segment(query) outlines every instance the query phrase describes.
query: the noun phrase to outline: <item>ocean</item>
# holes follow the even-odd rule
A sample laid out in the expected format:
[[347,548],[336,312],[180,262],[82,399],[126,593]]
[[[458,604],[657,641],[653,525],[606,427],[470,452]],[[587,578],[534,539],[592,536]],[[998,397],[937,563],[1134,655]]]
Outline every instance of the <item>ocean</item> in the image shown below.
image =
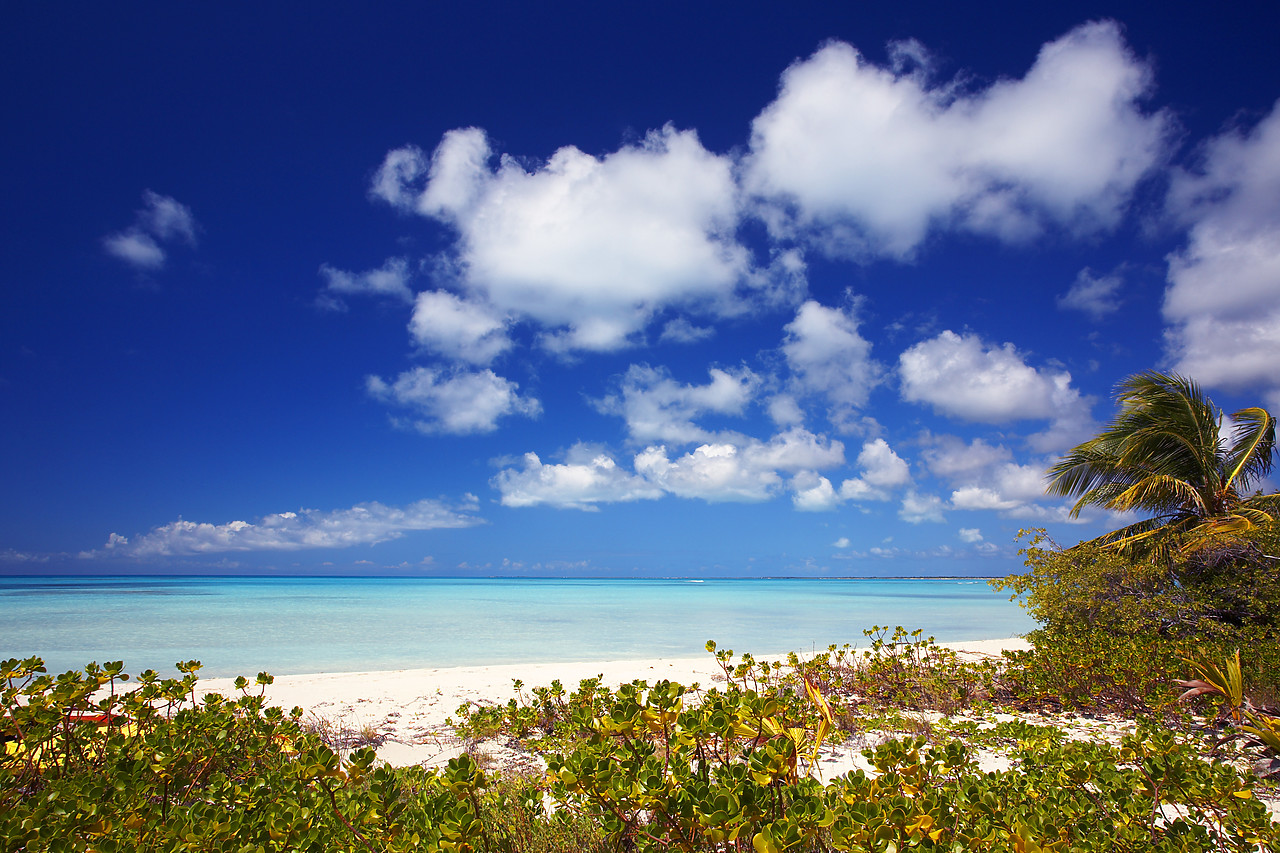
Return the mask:
[[941,642],[1009,637],[1024,634],[1036,626],[1020,607],[979,579],[798,579],[704,580],[150,577],[0,578],[0,658],[41,656],[52,673],[78,668],[90,661],[123,660],[129,674],[149,668],[172,675],[176,660],[201,660],[203,677],[309,673],[517,663],[682,657],[703,655],[706,641],[758,656],[825,649],[829,644],[866,643],[862,630],[876,625],[921,628]]

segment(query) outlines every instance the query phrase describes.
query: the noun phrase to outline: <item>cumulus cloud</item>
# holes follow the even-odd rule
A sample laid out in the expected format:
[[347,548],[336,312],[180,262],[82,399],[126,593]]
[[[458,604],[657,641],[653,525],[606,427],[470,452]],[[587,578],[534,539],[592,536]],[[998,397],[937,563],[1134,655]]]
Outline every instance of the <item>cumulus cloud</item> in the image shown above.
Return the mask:
[[673,455],[666,444],[648,446],[632,458],[633,472],[622,469],[610,454],[580,444],[571,450],[563,464],[546,464],[534,453],[525,454],[522,468],[504,468],[491,482],[501,492],[503,504],[514,506],[548,505],[589,509],[593,504],[656,498],[666,494],[715,502],[759,502],[775,497],[785,488],[785,475],[799,475],[802,481],[805,472],[844,464],[843,445],[799,428],[777,434],[767,441],[727,433],[686,453]]
[[870,392],[880,381],[882,369],[870,356],[871,344],[860,335],[855,302],[847,311],[826,307],[811,299],[800,307],[794,320],[786,326],[782,350],[793,376],[795,388],[799,393],[823,395],[831,404],[831,419],[838,427],[848,428],[857,409],[865,405]]
[[604,157],[595,157],[571,146],[556,151],[546,163],[530,171],[512,157],[502,156],[496,166],[485,132],[475,127],[448,131],[429,160],[418,148],[390,151],[374,179],[370,194],[384,202],[452,225],[457,231],[456,261],[464,287],[498,311],[532,319],[548,330],[542,343],[553,350],[614,350],[628,345],[663,307],[696,305],[728,311],[738,286],[752,274],[748,253],[732,236],[739,214],[731,159],[707,152],[694,133],[667,127]]
[[407,283],[410,277],[408,261],[404,258],[393,257],[388,259],[381,267],[358,273],[348,272],[326,264],[321,265],[319,272],[326,283],[317,301],[321,307],[342,311],[346,307],[340,297],[346,295],[387,296],[407,302],[412,301],[413,295]]
[[1012,510],[1017,508],[1022,504],[1003,495],[997,489],[975,486],[968,486],[952,492],[951,503],[952,508],[960,510]]
[[489,306],[473,301],[466,300],[446,291],[427,291],[417,295],[409,329],[415,341],[422,347],[450,358],[478,365],[486,365],[513,346],[507,332],[507,321]]
[[461,434],[492,432],[500,418],[511,415],[535,417],[541,413],[541,404],[537,399],[518,395],[518,384],[497,375],[491,370],[470,372],[460,370],[448,371],[427,367],[417,367],[403,373],[390,383],[376,376],[369,376],[366,382],[368,392],[377,399],[410,409],[415,415],[410,424],[421,432]]
[[1123,284],[1123,278],[1119,271],[1100,276],[1094,274],[1090,268],[1086,267],[1080,271],[1069,290],[1057,298],[1057,304],[1059,308],[1084,312],[1097,321],[1119,310],[1121,303],[1118,294]]
[[843,442],[832,440],[797,427],[775,435],[767,442],[749,439],[738,442],[754,465],[792,472],[807,469],[828,469],[845,463]]
[[770,417],[774,423],[780,426],[797,426],[802,424],[804,420],[804,414],[794,396],[787,394],[777,394],[768,399],[767,409]]
[[823,511],[834,509],[841,501],[830,480],[814,471],[801,471],[793,477],[790,486],[792,493],[792,503],[795,508],[802,511]]
[[1012,452],[1003,445],[991,445],[979,437],[966,444],[960,437],[948,435],[936,436],[925,434],[926,446],[921,454],[927,468],[934,475],[953,482],[969,481],[1002,464],[1012,461]]
[[951,492],[951,508],[962,510],[1000,510],[1013,517],[1035,517],[1041,510],[1032,508],[1034,502],[1046,499],[1044,467],[1037,465],[1025,465],[1008,462],[993,467]]
[[797,427],[775,436],[767,442],[746,438],[705,444],[673,460],[665,445],[649,447],[635,457],[635,470],[670,494],[714,502],[734,501],[755,502],[767,500],[775,496],[785,484],[780,472],[798,473],[837,466],[844,463],[843,444],[825,439]]
[[735,445],[725,443],[703,445],[677,459],[670,459],[665,446],[650,447],[636,456],[635,465],[637,472],[661,487],[665,491],[682,497],[702,499],[711,502],[759,502],[771,498],[782,484],[782,479],[774,469],[759,466]]
[[100,553],[143,558],[226,552],[264,551],[288,551],[315,548],[338,548],[373,544],[398,538],[410,531],[468,527],[483,523],[475,514],[474,502],[453,508],[434,500],[423,500],[403,507],[390,507],[377,502],[363,503],[347,509],[324,511],[309,509],[268,515],[255,522],[237,521],[221,524],[180,520],[169,523],[132,539],[113,533]]
[[1191,225],[1186,247],[1170,256],[1163,314],[1167,323],[1166,344],[1175,369],[1209,386],[1269,390],[1274,405],[1280,405],[1280,380],[1275,367],[1280,361],[1280,106],[1278,101],[1269,114],[1252,129],[1226,132],[1206,145],[1200,169],[1175,175],[1168,203],[1172,213]]
[[560,464],[546,464],[534,453],[525,453],[522,469],[504,469],[493,478],[492,485],[500,491],[502,505],[516,507],[543,505],[595,511],[598,503],[624,502],[661,497],[662,490],[644,479],[621,469],[609,455],[579,444],[571,449],[565,462]]
[[1057,512],[1057,506],[1067,506],[1060,500],[1048,507],[1041,503],[1047,499],[1045,473],[1050,463],[1048,459],[1038,459],[1030,463],[1016,463],[1011,452],[1002,445],[993,446],[978,438],[966,444],[956,436],[930,436],[922,457],[929,471],[954,487],[949,500],[950,508],[958,510],[991,510],[999,512],[1006,517],[1040,519]]
[[856,462],[863,471],[859,477],[843,480],[839,492],[841,499],[856,501],[881,501],[890,499],[892,490],[907,486],[912,482],[908,464],[896,454],[884,439],[878,438],[864,443]]
[[148,189],[143,192],[144,208],[136,212],[134,223],[129,228],[103,238],[103,246],[108,253],[140,271],[154,271],[164,267],[167,256],[162,244],[180,243],[190,246],[195,246],[198,226],[189,208],[170,197],[158,194]]
[[972,544],[984,541],[980,529],[976,528],[960,528],[958,531],[958,537],[964,542]]
[[599,411],[624,417],[632,440],[640,442],[660,441],[682,443],[708,440],[712,433],[694,424],[694,419],[706,413],[733,415],[740,414],[751,400],[759,383],[758,377],[747,368],[731,371],[715,368],[709,370],[711,381],[704,385],[683,384],[674,380],[666,370],[645,365],[632,365],[622,379],[618,392],[596,402]]
[[930,57],[918,43],[897,46],[894,68],[876,68],[847,43],[833,42],[784,72],[778,97],[754,120],[745,176],[746,188],[767,202],[763,213],[776,235],[803,231],[832,254],[908,258],[933,228],[957,227],[1011,241],[1024,240],[1054,225],[1082,233],[1109,227],[1120,218],[1138,181],[1163,159],[1171,124],[1167,114],[1144,112],[1141,105],[1151,86],[1151,70],[1129,51],[1115,22],[1086,23],[1043,47],[1028,74],[967,92],[958,82],[930,83]]
[[898,514],[901,519],[912,524],[918,524],[926,522],[940,523],[945,522],[943,501],[936,495],[921,494],[913,490],[907,493],[904,497]]
[[902,398],[908,401],[930,404],[939,413],[969,421],[998,424],[1030,419],[1051,419],[1050,429],[1029,438],[1029,443],[1038,450],[1051,450],[1068,446],[1095,432],[1090,410],[1093,401],[1072,387],[1069,372],[1032,368],[1011,343],[991,347],[975,335],[962,336],[948,330],[903,352],[899,360]]

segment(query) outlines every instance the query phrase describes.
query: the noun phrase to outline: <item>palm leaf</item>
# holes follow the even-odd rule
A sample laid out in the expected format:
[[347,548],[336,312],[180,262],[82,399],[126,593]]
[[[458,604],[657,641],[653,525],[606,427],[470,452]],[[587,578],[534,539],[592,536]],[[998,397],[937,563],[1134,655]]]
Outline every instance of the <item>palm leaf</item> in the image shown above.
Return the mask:
[[1230,437],[1221,434],[1222,415],[1194,381],[1179,375],[1148,372],[1129,377],[1117,386],[1118,415],[1100,435],[1075,447],[1047,472],[1047,493],[1076,498],[1070,513],[1075,518],[1088,506],[1151,514],[1150,518],[1092,540],[1096,543],[1129,554],[1169,558],[1175,553],[1207,547],[1214,536],[1235,536],[1280,517],[1280,495],[1255,496],[1242,501],[1238,491],[1269,473],[1276,448],[1276,419],[1262,408],[1243,409],[1232,416],[1236,424]]
[[1225,461],[1227,472],[1227,484],[1231,485],[1238,479],[1238,489],[1247,489],[1249,484],[1267,475],[1271,470],[1276,443],[1276,420],[1267,410],[1257,407],[1251,407],[1232,413],[1231,418],[1237,424],[1231,440],[1231,447]]

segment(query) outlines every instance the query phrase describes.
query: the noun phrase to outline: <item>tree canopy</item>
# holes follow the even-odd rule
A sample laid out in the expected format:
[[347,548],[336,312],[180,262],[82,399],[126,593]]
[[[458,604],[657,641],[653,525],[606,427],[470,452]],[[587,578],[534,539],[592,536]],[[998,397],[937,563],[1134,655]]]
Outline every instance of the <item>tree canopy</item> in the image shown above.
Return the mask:
[[1049,493],[1078,498],[1071,511],[1073,518],[1090,505],[1117,511],[1147,513],[1152,516],[1097,538],[1091,542],[1127,554],[1162,558],[1198,551],[1271,523],[1280,515],[1280,494],[1248,494],[1271,470],[1276,449],[1276,419],[1266,408],[1248,407],[1225,416],[1191,379],[1175,374],[1147,372],[1124,379],[1116,389],[1121,411],[1102,433],[1070,450],[1050,471]]

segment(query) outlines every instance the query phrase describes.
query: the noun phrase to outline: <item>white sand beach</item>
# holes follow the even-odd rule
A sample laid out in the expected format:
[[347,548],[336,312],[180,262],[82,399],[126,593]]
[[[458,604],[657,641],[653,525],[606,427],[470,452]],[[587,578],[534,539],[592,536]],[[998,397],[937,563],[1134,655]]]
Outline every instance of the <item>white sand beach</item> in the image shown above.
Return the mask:
[[[311,723],[354,732],[368,729],[382,739],[377,751],[381,759],[398,766],[421,764],[438,767],[460,753],[466,746],[445,722],[465,703],[502,704],[515,697],[514,679],[522,680],[525,692],[558,679],[569,692],[584,679],[598,677],[610,688],[641,678],[651,683],[665,679],[689,686],[695,683],[710,687],[722,673],[713,655],[705,653],[692,657],[564,663],[519,664],[279,676],[265,691],[270,704],[285,708],[302,707]],[[956,650],[972,656],[999,655],[1002,650],[1030,648],[1021,637],[955,643]],[[520,764],[523,758],[501,743],[488,742],[482,747],[502,764]],[[234,695],[233,678],[201,679],[199,691]],[[756,655],[757,660],[786,660],[786,652],[778,655]]]

